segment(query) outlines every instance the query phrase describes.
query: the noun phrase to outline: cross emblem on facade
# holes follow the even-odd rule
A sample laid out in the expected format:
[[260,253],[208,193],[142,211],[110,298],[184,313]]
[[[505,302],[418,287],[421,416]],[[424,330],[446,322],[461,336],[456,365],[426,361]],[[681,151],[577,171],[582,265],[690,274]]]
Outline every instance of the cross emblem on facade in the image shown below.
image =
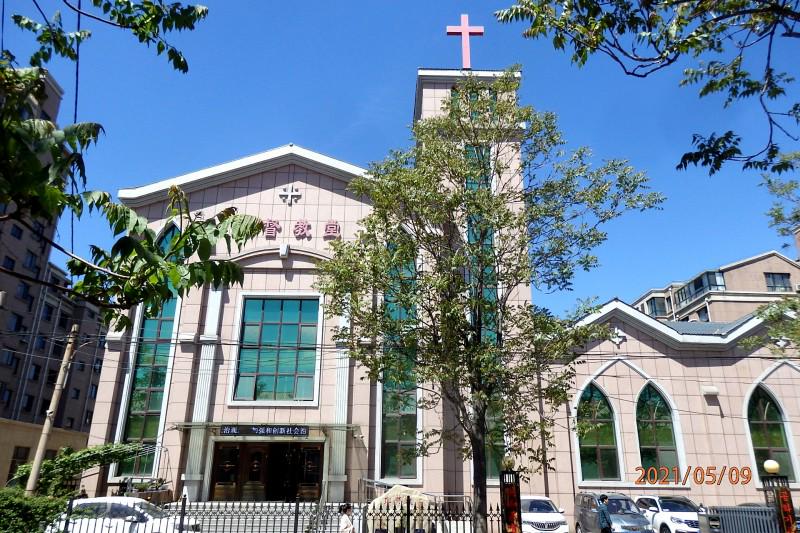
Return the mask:
[[299,190],[293,186],[287,186],[282,188],[279,194],[285,203],[290,206],[298,200],[302,195]]
[[473,35],[479,36],[484,34],[484,26],[469,26],[468,14],[461,14],[461,26],[446,26],[447,35],[461,35],[462,61],[462,69],[466,70],[471,69],[470,46],[469,38]]
[[612,332],[612,336],[608,339],[618,347],[622,346],[621,345],[627,338],[623,331],[619,327],[615,327]]

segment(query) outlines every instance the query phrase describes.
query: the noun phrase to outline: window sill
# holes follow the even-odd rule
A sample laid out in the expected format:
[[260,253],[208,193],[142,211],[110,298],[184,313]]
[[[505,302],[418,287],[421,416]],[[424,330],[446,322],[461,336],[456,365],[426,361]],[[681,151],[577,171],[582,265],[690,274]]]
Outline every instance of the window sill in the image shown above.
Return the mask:
[[265,408],[280,407],[307,408],[315,408],[319,407],[319,399],[312,400],[254,400],[250,401],[244,400],[229,400],[226,405],[231,408],[246,407],[261,407]]

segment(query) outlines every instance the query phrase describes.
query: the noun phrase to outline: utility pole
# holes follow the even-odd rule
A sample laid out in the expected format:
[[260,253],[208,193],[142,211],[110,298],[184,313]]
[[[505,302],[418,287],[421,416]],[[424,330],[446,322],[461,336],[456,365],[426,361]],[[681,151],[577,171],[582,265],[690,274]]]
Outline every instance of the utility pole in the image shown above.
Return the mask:
[[73,357],[79,329],[78,324],[73,324],[69,334],[67,343],[49,407],[44,421],[40,438],[36,451],[30,474],[26,486],[26,494],[32,495],[34,492],[38,483],[41,466],[47,446],[48,439],[52,429],[54,419],[57,412],[61,397],[68,375],[69,370]]

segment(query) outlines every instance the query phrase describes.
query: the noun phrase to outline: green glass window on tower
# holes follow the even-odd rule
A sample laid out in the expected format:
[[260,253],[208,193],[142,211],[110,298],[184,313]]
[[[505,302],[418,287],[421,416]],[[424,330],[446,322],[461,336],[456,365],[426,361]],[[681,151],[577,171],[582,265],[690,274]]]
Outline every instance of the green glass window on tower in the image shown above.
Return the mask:
[[579,443],[582,478],[586,480],[619,480],[618,457],[613,414],[611,407],[607,399],[597,386],[592,383],[583,392],[578,406]]
[[678,466],[678,458],[674,435],[671,409],[662,395],[652,384],[648,384],[641,393],[637,405],[637,424],[640,452],[641,466],[646,469],[650,467],[658,468],[663,467],[672,468]]
[[492,479],[499,479],[502,468],[502,462],[505,455],[505,439],[503,430],[502,419],[494,413],[492,414],[487,414],[487,423],[488,429],[486,437],[486,454],[487,478]]
[[768,474],[764,471],[763,462],[769,459],[777,461],[780,466],[779,474],[788,476],[790,482],[795,482],[795,477],[790,449],[788,447],[783,417],[780,409],[776,402],[762,387],[758,387],[751,396],[748,407],[748,421],[755,458],[758,470],[759,477]]
[[[497,301],[498,297],[495,266],[488,261],[481,261],[477,258],[473,258],[474,265],[470,273],[472,289],[476,294],[480,290],[480,299],[488,306],[483,304],[480,318],[481,322],[481,338],[491,342],[497,342],[498,332],[497,313],[492,304]],[[491,185],[491,155],[489,147],[466,146],[466,154],[468,159],[474,161],[479,170],[467,178],[465,188],[470,191],[490,189]],[[494,233],[492,228],[483,223],[483,218],[478,214],[468,216],[467,225],[467,237],[469,245],[480,243],[482,247],[482,253],[491,254],[494,246]],[[473,320],[477,320],[477,310],[473,314]]]
[[[381,452],[381,478],[413,479],[417,477],[417,463],[415,450],[417,442],[417,389],[416,384],[410,375],[411,367],[402,367],[409,372],[398,372],[397,379],[386,379],[382,387]],[[388,290],[384,296],[386,304],[386,313],[391,320],[401,322],[400,327],[404,327],[402,323],[414,317],[414,309],[400,301],[400,291],[409,292],[415,283],[416,267],[413,261],[410,261],[393,271],[394,286]],[[384,345],[384,349],[400,351],[396,339],[389,336]],[[402,359],[409,365],[413,365],[413,352]],[[388,248],[393,254],[398,248],[391,243]]]
[[318,348],[319,299],[302,298],[246,298],[244,302],[236,385],[234,399],[245,401],[261,400],[294,401],[313,401]]
[[[171,298],[165,302],[158,314],[152,317],[142,317],[141,325],[136,345],[136,356],[133,370],[127,416],[124,422],[123,441],[128,442],[141,442],[145,448],[144,452],[138,456],[119,463],[118,475],[151,475],[152,471],[163,406],[177,299]],[[161,235],[159,243],[163,250],[179,230],[173,225]]]

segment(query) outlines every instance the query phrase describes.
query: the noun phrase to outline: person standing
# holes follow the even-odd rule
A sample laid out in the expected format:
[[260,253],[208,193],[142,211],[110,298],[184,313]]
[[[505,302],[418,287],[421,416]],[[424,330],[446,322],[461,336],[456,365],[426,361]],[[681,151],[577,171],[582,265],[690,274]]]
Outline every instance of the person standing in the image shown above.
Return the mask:
[[612,533],[612,523],[609,511],[607,506],[608,500],[607,495],[603,494],[599,498],[598,515],[599,513],[599,525],[601,533]]
[[342,504],[339,508],[340,516],[338,533],[354,533],[355,529],[352,520],[352,506],[349,504]]

